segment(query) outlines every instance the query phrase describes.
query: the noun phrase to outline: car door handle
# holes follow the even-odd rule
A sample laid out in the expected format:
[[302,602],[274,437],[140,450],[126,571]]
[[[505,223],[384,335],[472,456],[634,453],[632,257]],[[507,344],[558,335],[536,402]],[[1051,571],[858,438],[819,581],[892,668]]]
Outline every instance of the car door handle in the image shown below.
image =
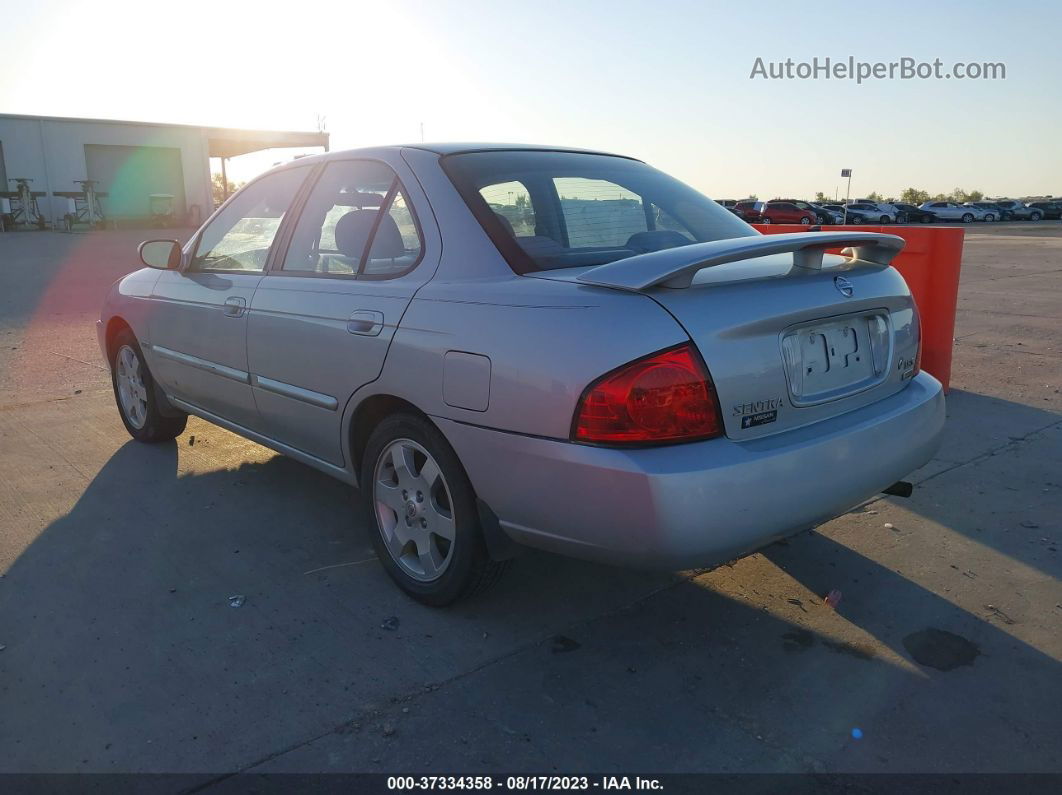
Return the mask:
[[346,325],[347,331],[352,334],[368,336],[376,336],[380,334],[383,328],[384,322],[384,316],[382,312],[370,310],[357,310],[350,315]]
[[223,309],[225,316],[237,318],[243,316],[246,306],[246,299],[239,297],[234,296],[226,298]]

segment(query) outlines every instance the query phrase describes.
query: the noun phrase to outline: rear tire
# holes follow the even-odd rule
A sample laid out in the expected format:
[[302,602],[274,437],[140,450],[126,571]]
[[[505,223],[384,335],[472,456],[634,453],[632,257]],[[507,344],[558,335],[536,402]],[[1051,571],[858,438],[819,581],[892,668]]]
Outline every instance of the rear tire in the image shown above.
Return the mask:
[[365,448],[360,473],[360,489],[375,552],[391,579],[412,598],[431,606],[444,606],[480,592],[497,582],[509,563],[490,559],[481,528],[474,490],[455,452],[437,428],[424,418],[410,413],[398,413],[384,419],[371,434]]
[[131,437],[140,442],[154,443],[172,440],[181,434],[186,427],[188,416],[183,413],[176,416],[166,416],[161,413],[154,380],[149,370],[138,342],[130,329],[126,328],[117,334],[112,344],[111,364],[112,386],[120,417]]
[[771,224],[772,222],[770,218],[768,217],[764,217],[761,221],[762,224]]

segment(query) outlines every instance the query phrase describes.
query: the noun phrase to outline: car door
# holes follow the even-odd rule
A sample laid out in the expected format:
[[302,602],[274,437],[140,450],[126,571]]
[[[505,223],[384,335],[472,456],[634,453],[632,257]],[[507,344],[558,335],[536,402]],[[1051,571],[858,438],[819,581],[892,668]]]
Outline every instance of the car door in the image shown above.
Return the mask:
[[162,272],[152,291],[153,308],[149,321],[150,333],[149,360],[152,373],[169,395],[197,408],[253,430],[258,424],[258,415],[250,385],[247,361],[247,313],[283,219],[311,168],[306,166],[269,173],[241,190],[208,222],[188,246],[183,268]]
[[332,159],[320,170],[278,255],[255,293],[249,311],[247,352],[251,386],[266,436],[336,466],[345,466],[341,430],[344,409],[355,390],[377,378],[399,321],[417,289],[433,275],[441,247],[426,199],[405,163],[397,158],[388,162],[363,159]]

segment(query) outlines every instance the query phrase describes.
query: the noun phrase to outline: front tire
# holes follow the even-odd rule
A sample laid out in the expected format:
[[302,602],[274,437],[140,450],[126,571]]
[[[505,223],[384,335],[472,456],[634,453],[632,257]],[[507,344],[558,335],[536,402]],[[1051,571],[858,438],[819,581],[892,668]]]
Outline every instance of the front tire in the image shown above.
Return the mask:
[[400,588],[416,600],[431,606],[444,606],[484,590],[498,580],[508,564],[490,559],[481,529],[474,490],[455,452],[433,424],[414,414],[400,413],[386,418],[375,428],[367,443],[361,466],[361,490],[376,554],[390,577]]
[[963,214],[961,219],[963,223],[970,223],[974,220],[974,216],[969,213],[965,213],[967,214]]
[[1039,212],[1033,212],[1030,217],[1030,220],[1036,222],[1040,221],[1042,216]]
[[119,332],[113,341],[111,364],[112,386],[121,419],[131,437],[140,442],[154,443],[172,440],[184,432],[188,417],[182,413],[176,416],[167,416],[161,413],[153,378],[148,368],[139,344],[131,330],[127,328]]
[[761,223],[764,224],[771,224],[772,222],[770,218],[769,217],[765,217],[761,219]]
[[800,223],[802,225],[811,225],[811,220],[807,217],[805,216],[801,218]]

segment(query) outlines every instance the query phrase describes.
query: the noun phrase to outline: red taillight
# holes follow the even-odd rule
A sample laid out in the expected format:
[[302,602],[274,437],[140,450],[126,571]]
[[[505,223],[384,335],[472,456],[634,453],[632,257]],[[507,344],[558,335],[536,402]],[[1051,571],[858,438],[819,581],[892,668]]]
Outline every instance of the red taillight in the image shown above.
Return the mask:
[[604,376],[585,390],[577,409],[571,437],[576,441],[599,443],[640,443],[686,441],[722,435],[722,423],[717,398],[707,370],[688,343],[636,361]]

